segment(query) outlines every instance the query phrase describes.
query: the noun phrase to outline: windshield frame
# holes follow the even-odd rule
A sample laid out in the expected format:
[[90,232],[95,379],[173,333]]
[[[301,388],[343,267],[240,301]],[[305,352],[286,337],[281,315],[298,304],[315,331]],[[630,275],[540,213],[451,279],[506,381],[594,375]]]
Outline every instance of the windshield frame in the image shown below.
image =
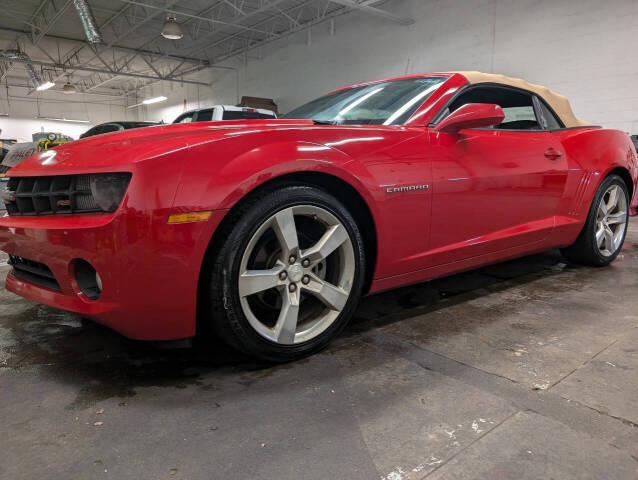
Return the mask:
[[[418,115],[431,98],[438,97],[437,93],[452,75],[447,73],[439,73],[419,74],[394,77],[356,84],[336,89],[328,92],[303,104],[279,118],[292,119],[311,120],[320,125],[365,126],[400,126],[409,124],[414,117]],[[370,99],[375,100],[374,96],[388,86],[396,88],[396,92],[388,92],[389,96],[379,97],[380,105],[372,104],[372,109],[365,103]],[[361,108],[363,113],[377,114],[370,117],[356,118],[357,107],[362,104],[368,108]],[[424,84],[423,88],[419,90],[419,80],[434,80],[431,85]],[[401,90],[400,84],[412,83],[414,88]],[[353,110],[355,115],[350,119],[345,116]],[[408,96],[412,91],[418,92],[412,99]],[[380,89],[373,87],[383,85]],[[339,116],[346,117],[339,120]],[[323,100],[328,101],[322,105]]]

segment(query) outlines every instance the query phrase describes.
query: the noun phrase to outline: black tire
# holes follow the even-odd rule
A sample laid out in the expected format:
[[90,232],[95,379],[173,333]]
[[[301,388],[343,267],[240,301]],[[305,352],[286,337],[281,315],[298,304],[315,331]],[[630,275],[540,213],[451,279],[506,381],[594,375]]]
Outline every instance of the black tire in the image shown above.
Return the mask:
[[591,204],[587,219],[581,232],[575,243],[560,250],[568,262],[584,265],[601,267],[610,264],[618,255],[622,247],[627,230],[628,216],[627,210],[627,219],[621,241],[615,250],[611,255],[603,255],[598,246],[596,240],[596,234],[598,209],[603,198],[608,189],[616,184],[622,191],[625,197],[625,204],[628,208],[630,200],[628,187],[620,176],[614,174],[607,177],[602,181]]
[[[284,362],[294,360],[318,352],[344,329],[359,301],[364,283],[365,261],[364,243],[358,225],[346,207],[334,196],[316,187],[307,185],[281,186],[271,191],[254,195],[244,200],[216,235],[212,249],[203,266],[203,308],[200,312],[205,327],[212,327],[212,331],[229,345],[247,354],[267,361]],[[347,302],[339,315],[327,329],[314,338],[302,343],[286,345],[272,341],[259,334],[250,323],[241,307],[238,282],[242,257],[249,244],[250,240],[261,225],[279,211],[300,205],[312,205],[326,210],[336,217],[346,230],[353,247],[355,267],[354,277]]]

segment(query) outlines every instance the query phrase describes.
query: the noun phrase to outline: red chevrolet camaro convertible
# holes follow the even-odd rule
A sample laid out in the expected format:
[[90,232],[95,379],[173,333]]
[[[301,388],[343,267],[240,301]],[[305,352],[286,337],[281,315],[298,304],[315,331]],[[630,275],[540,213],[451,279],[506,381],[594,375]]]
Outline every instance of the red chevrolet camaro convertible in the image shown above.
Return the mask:
[[95,136],[34,155],[9,171],[10,181],[4,199],[8,214],[0,219],[0,245],[13,267],[6,280],[6,288],[24,297],[98,321],[132,338],[150,340],[181,339],[210,329],[234,347],[261,358],[283,361],[318,351],[342,330],[363,295],[557,247],[573,262],[601,266],[612,262],[623,244],[637,172],[635,151],[627,133],[589,125],[576,118],[565,97],[521,80],[474,72],[409,75],[337,89],[289,113],[284,119],[216,122],[163,126]]

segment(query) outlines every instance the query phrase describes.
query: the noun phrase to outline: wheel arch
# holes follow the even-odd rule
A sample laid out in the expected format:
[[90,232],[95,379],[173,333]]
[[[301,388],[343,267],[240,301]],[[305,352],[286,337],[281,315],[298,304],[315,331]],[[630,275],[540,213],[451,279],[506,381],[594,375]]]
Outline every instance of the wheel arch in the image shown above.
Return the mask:
[[606,178],[613,174],[617,175],[621,177],[625,183],[629,191],[629,195],[630,201],[633,196],[634,190],[634,183],[630,173],[628,169],[622,166],[618,166],[613,168],[609,171],[602,177],[601,182]]
[[217,253],[220,240],[228,230],[235,220],[236,214],[244,204],[256,195],[262,195],[283,186],[296,185],[308,185],[322,189],[333,195],[345,204],[357,223],[362,233],[366,254],[366,268],[364,281],[363,294],[367,293],[370,289],[376,267],[378,252],[378,239],[375,220],[369,205],[359,191],[345,180],[329,173],[313,171],[298,171],[280,175],[256,186],[251,190],[245,193],[228,211],[213,233],[203,258],[198,283],[197,305],[198,311],[198,331],[200,331],[200,309],[202,305],[202,297],[205,293],[207,271],[205,265],[212,263],[207,260]]

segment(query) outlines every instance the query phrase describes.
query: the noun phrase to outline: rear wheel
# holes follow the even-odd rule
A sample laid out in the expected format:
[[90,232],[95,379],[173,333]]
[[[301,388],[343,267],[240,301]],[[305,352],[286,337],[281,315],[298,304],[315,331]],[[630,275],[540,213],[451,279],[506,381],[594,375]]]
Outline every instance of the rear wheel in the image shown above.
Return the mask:
[[596,266],[605,266],[612,262],[619,254],[625,238],[628,222],[629,191],[622,178],[616,175],[611,175],[604,180],[599,187],[592,203],[588,217],[580,235],[574,244],[561,250],[567,259],[575,263]]
[[291,186],[248,201],[238,209],[232,222],[221,235],[224,242],[215,257],[210,272],[208,293],[210,297],[209,312],[212,324],[217,333],[230,344],[254,356],[273,361],[287,361],[318,351],[342,330],[352,313],[361,294],[365,264],[362,238],[357,224],[340,201],[324,191],[308,186]]

